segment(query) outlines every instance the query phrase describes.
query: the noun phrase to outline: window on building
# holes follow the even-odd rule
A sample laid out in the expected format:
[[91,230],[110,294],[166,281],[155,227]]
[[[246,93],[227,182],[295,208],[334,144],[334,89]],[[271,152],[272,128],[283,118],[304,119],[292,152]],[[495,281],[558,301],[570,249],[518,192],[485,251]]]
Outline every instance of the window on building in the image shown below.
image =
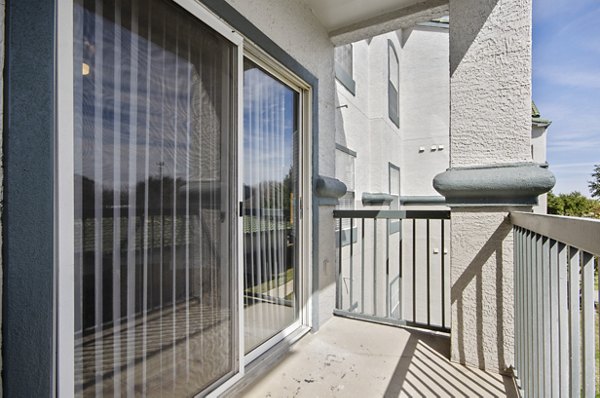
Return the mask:
[[395,197],[391,204],[391,209],[399,209],[400,185],[400,168],[393,164],[389,163],[388,171],[389,179],[389,194]]
[[[337,208],[347,210],[354,209],[355,205],[355,167],[356,153],[353,151],[341,145],[337,144],[335,154],[335,177],[346,185],[347,191],[345,195],[340,198]],[[357,236],[357,225],[355,221],[353,225],[350,218],[343,218],[341,228],[341,242],[342,246],[349,245],[351,241],[356,242]],[[338,235],[340,232],[340,226],[337,222],[335,227]],[[336,245],[340,242],[339,234],[336,238]],[[351,225],[354,232],[353,234],[350,233]]]
[[336,77],[340,83],[354,95],[356,86],[353,77],[353,44],[348,44],[341,46],[335,48],[335,69]]
[[[400,168],[390,162],[388,168],[389,182],[389,194],[393,196],[393,200],[390,204],[390,210],[400,210]],[[397,233],[400,229],[400,220],[392,220],[390,223],[390,234]]]
[[388,39],[388,112],[390,120],[399,128],[399,61],[397,53],[392,42]]
[[355,200],[355,165],[356,153],[349,149],[340,145],[336,145],[335,168],[335,174],[336,178],[344,183],[347,188],[346,194],[339,199],[339,208],[344,209],[353,209]]

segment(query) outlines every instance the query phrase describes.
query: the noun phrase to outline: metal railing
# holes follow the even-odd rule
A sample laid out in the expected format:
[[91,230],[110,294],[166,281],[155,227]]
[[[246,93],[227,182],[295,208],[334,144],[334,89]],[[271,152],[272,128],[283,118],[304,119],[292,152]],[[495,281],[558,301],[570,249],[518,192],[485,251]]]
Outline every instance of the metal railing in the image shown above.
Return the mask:
[[542,215],[527,213],[513,212],[510,217],[514,227],[515,285],[515,369],[518,384],[526,397],[540,397],[577,396],[594,397],[596,392],[596,335],[598,331],[595,318],[595,274],[595,256],[600,255],[600,220]]
[[336,268],[336,315],[389,324],[421,327],[448,332],[450,327],[449,227],[450,212],[441,210],[424,211],[346,210],[335,210],[333,214],[336,224],[337,263]]

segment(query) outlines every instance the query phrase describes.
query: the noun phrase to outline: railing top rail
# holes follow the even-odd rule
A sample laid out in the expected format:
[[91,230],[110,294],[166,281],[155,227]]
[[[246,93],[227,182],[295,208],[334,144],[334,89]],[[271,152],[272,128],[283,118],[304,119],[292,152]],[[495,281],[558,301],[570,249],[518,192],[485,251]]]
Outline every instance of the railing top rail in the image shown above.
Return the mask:
[[600,255],[600,220],[584,218],[537,214],[522,212],[510,212],[510,218],[513,225],[521,227],[563,243],[595,255]]
[[333,218],[355,218],[378,219],[450,219],[450,211],[444,210],[333,210]]

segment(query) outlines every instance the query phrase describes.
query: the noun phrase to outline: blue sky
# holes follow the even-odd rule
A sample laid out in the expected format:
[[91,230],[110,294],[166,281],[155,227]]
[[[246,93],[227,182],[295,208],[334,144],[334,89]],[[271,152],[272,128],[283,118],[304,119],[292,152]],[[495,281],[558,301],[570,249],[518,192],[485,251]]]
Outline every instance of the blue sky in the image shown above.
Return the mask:
[[554,193],[567,193],[573,191],[579,191],[585,195],[590,196],[587,184],[594,165],[600,163],[600,0],[533,0],[533,97],[543,117],[553,121],[548,131],[548,162],[557,179]]

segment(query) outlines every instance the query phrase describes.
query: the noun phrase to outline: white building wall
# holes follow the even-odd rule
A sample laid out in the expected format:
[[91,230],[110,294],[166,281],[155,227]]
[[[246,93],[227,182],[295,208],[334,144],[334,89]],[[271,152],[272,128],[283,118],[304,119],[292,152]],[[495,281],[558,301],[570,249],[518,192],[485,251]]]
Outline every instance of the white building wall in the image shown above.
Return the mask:
[[[534,125],[532,127],[532,135],[531,144],[532,158],[534,162],[543,163],[547,161],[547,125]],[[538,196],[538,205],[533,207],[534,213],[547,214],[547,194]]]
[[[447,26],[438,26],[419,26],[378,36],[369,40],[353,43],[354,59],[354,79],[356,83],[356,91],[354,95],[337,80],[336,142],[356,152],[355,168],[356,198],[359,208],[362,193],[389,193],[388,162],[401,168],[401,196],[439,196],[432,186],[433,176],[449,167],[449,55]],[[400,124],[399,128],[388,118],[388,40],[391,40],[398,54],[400,70],[399,86]]]
[[449,168],[449,44],[448,27],[440,24],[436,26],[417,26],[404,30],[401,67],[401,99],[400,104],[402,139],[401,147],[402,155],[402,181],[401,192],[403,196],[440,196],[432,187],[433,176]]

